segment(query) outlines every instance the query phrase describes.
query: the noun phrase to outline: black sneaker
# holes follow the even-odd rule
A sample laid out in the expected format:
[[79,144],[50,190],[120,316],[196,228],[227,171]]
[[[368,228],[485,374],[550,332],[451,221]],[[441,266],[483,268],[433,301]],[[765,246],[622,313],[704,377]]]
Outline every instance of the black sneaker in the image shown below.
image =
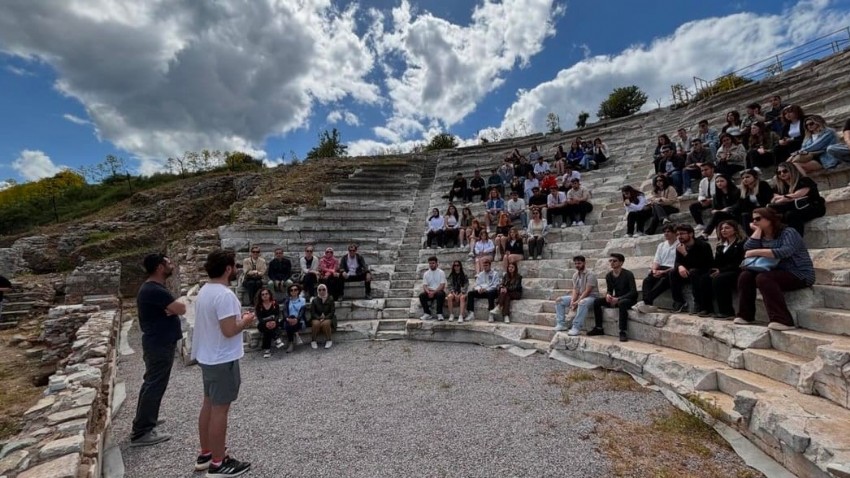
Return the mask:
[[595,327],[586,334],[589,336],[595,336],[604,335],[604,330],[601,328]]
[[687,303],[682,303],[674,302],[672,306],[673,313],[674,312],[686,312],[687,310]]
[[627,333],[625,330],[621,330],[619,333],[619,341],[622,342],[627,342],[628,340]]
[[225,457],[220,466],[216,466],[210,464],[206,474],[206,478],[222,478],[239,476],[250,470],[251,465],[247,462],[241,462],[235,459],[229,457]]
[[203,471],[208,469],[212,460],[212,454],[211,453],[207,454],[201,454],[197,457],[195,465],[195,471]]

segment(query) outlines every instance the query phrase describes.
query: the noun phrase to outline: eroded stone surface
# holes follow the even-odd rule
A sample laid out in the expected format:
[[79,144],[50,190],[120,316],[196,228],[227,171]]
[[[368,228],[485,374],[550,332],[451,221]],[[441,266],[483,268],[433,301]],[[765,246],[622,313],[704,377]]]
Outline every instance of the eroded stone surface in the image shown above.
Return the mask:
[[18,475],[18,478],[76,478],[80,467],[80,456],[76,453],[71,453],[61,457],[34,467],[27,470]]

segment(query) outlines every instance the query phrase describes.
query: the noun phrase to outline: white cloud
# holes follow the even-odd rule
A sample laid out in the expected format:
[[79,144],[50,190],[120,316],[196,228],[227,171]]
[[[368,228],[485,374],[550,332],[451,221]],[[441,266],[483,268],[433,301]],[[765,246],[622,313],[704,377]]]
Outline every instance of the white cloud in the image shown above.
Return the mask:
[[63,114],[63,118],[72,123],[79,125],[87,125],[91,124],[91,122],[85,119],[79,117],[72,114]]
[[850,12],[831,9],[829,0],[804,0],[778,15],[758,15],[751,13],[742,13],[690,22],[682,25],[671,35],[657,39],[648,45],[637,45],[611,56],[593,56],[560,71],[555,78],[519,94],[517,100],[507,109],[500,128],[512,128],[524,119],[534,131],[544,131],[546,114],[553,111],[560,116],[562,127],[568,129],[574,124],[580,110],[589,111],[594,118],[599,105],[615,87],[637,85],[650,97],[644,108],[655,108],[657,98],[665,105],[671,102],[670,86],[677,83],[693,85],[693,77],[712,78],[768,57],[777,51],[794,46],[850,24]]
[[347,99],[370,105],[380,101],[379,88],[365,79],[374,66],[373,52],[356,33],[356,3],[341,11],[328,0],[312,0],[297,2],[233,0],[213,2],[158,0],[119,2],[115,0],[71,0],[63,2],[34,2],[30,0],[7,0],[0,18],[0,51],[18,57],[43,61],[57,70],[56,89],[82,102],[99,136],[142,159],[141,172],[157,170],[167,156],[204,148],[256,150],[268,136],[281,134],[306,125],[315,102],[332,103]]
[[353,126],[360,126],[360,121],[357,115],[349,111],[345,110],[332,110],[328,115],[326,119],[328,124],[333,124],[337,123],[342,120],[347,124]]
[[0,181],[0,191],[7,189],[17,184],[13,181],[9,180],[2,180],[4,181]]
[[7,65],[6,70],[15,75],[23,77],[30,76],[34,76],[34,73],[30,71],[23,68],[18,67],[11,65]]
[[12,166],[25,180],[32,181],[53,176],[65,168],[55,165],[48,155],[39,150],[22,150],[18,158],[13,161]]

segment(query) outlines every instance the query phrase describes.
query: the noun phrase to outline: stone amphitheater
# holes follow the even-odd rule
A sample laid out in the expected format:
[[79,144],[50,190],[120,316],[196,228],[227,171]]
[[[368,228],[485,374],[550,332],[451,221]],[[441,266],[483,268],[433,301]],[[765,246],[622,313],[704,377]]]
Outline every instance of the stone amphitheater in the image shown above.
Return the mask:
[[[626,267],[642,277],[662,236],[627,237],[619,190],[626,183],[647,190],[653,170],[651,160],[656,136],[683,127],[693,130],[699,119],[709,119],[718,130],[726,111],[775,94],[825,118],[836,128],[850,115],[850,53],[843,52],[677,110],[660,109],[622,119],[595,123],[578,132],[532,136],[434,154],[405,156],[358,170],[324,197],[321,207],[302,209],[296,216],[278,218],[277,225],[233,224],[202,234],[184,257],[182,280],[189,301],[203,282],[197,268],[207,251],[218,246],[237,250],[241,259],[251,246],[259,245],[266,254],[281,246],[295,259],[307,244],[344,250],[347,244],[355,241],[374,271],[372,300],[365,300],[362,286],[348,285],[345,299],[338,307],[339,331],[334,340],[399,339],[495,345],[508,344],[557,357],[627,372],[681,396],[698,396],[717,407],[721,419],[793,473],[801,477],[850,476],[850,253],[850,190],[848,165],[812,175],[827,201],[827,216],[808,223],[805,238],[818,272],[815,286],[786,296],[799,328],[781,332],[686,314],[630,312],[629,343],[617,341],[616,309],[606,311],[604,337],[572,337],[554,331],[554,299],[571,290],[571,257],[582,253],[601,279],[605,275],[608,253],[619,252],[627,256]],[[544,152],[579,135],[585,138],[604,137],[613,159],[601,169],[583,174],[583,183],[592,190],[594,209],[585,226],[551,230],[542,260],[520,262],[524,283],[524,297],[513,305],[510,324],[487,322],[486,302],[477,301],[475,313],[479,320],[469,323],[422,322],[417,298],[422,270],[434,250],[422,248],[425,218],[431,208],[446,209],[446,195],[456,172],[490,171],[515,147],[525,152],[534,144]],[[465,252],[453,248],[436,251],[443,268],[455,259],[469,261]],[[255,349],[258,339],[255,332],[245,334],[246,346]],[[483,214],[483,204],[472,204],[475,215]],[[683,199],[679,209],[686,212],[689,199]],[[659,302],[670,304],[669,292]],[[766,322],[762,305],[758,320]]]

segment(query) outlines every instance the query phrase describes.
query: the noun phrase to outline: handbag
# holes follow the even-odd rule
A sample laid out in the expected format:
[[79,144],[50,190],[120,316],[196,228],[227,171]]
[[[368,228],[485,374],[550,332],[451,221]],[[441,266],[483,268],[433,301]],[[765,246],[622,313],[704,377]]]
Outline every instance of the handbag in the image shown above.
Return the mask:
[[803,210],[807,208],[811,205],[811,200],[807,197],[803,197],[795,199],[793,203],[796,210]]
[[779,264],[780,260],[776,258],[772,258],[760,256],[755,256],[753,257],[748,257],[743,260],[740,267],[743,269],[753,272],[766,272],[774,269]]

